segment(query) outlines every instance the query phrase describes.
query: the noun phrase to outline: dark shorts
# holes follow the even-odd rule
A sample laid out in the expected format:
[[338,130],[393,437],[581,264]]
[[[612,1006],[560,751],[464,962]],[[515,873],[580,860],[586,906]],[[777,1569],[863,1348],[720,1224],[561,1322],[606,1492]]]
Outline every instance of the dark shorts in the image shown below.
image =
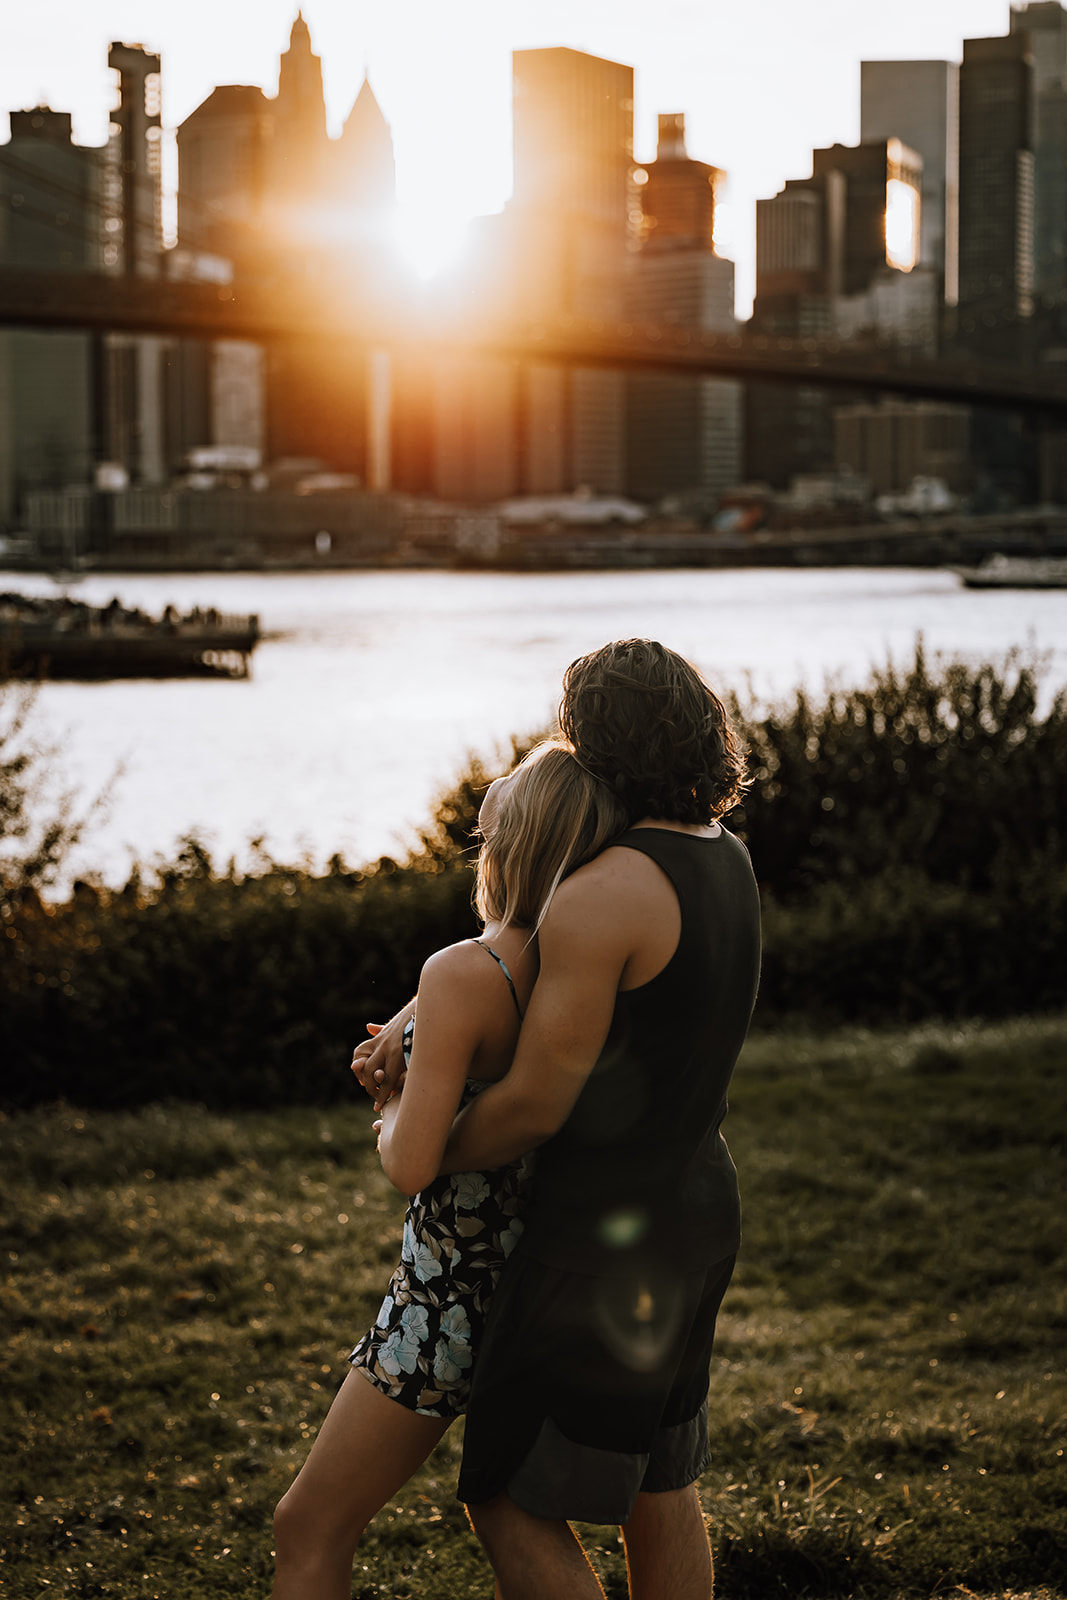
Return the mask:
[[629,1519],[637,1493],[681,1490],[696,1480],[708,1464],[707,1394],[716,1318],[733,1270],[734,1256],[697,1271],[670,1269],[654,1261],[635,1261],[629,1276],[598,1277],[517,1258],[502,1275],[477,1365],[468,1409],[459,1499],[475,1505],[505,1491],[529,1514],[560,1520],[621,1524]]

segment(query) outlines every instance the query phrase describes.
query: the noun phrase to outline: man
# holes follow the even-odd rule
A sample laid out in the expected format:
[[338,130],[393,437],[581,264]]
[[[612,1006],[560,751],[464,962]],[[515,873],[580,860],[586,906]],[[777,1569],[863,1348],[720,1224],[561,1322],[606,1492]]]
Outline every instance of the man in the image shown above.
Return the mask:
[[[459,1114],[449,1140],[443,1171],[486,1170],[537,1147],[536,1184],[525,1233],[502,1276],[475,1371],[459,1489],[507,1600],[592,1600],[603,1593],[568,1523],[573,1520],[621,1524],[633,1600],[710,1600],[713,1564],[694,1483],[708,1463],[706,1389],[715,1320],[741,1236],[736,1174],[720,1130],[729,1082],[754,1004],[759,964],[758,895],[746,851],[717,821],[743,792],[743,757],[721,704],[686,661],[652,641],[613,643],[572,664],[565,677],[559,722],[580,763],[622,797],[632,824],[619,841],[560,885],[539,932],[540,969],[512,1069]],[[388,1085],[393,1069],[363,1046],[364,1072]]]

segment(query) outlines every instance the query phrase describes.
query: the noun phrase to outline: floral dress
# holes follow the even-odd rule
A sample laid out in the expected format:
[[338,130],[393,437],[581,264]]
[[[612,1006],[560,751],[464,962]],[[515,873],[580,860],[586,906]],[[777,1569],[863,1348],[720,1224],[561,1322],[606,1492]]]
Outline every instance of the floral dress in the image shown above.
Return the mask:
[[[405,1219],[401,1258],[372,1328],[360,1339],[348,1358],[380,1391],[422,1415],[449,1419],[465,1412],[473,1367],[499,1272],[523,1230],[523,1212],[532,1177],[532,1161],[524,1158],[488,1173],[472,1172],[441,1176],[409,1201]],[[483,1080],[467,1079],[460,1105],[466,1105],[489,1085]],[[496,959],[515,994],[508,970],[488,945],[483,947]]]

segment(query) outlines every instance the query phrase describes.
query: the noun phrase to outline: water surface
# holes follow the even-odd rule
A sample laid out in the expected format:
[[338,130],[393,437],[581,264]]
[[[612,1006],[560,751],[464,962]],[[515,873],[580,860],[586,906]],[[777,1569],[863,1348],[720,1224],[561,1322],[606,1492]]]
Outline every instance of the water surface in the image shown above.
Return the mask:
[[[873,663],[908,659],[921,632],[929,650],[983,660],[1020,647],[1049,654],[1049,684],[1067,684],[1067,591],[966,591],[952,574],[936,570],[850,568],[537,574],[375,571],[334,574],[114,574],[86,577],[70,591],[93,605],[113,596],[157,614],[167,603],[258,613],[267,635],[255,654],[251,681],[192,680],[46,684],[40,694],[36,724],[62,746],[62,771],[83,797],[96,794],[121,764],[108,816],[94,827],[74,865],[120,883],[134,860],[172,854],[179,835],[195,830],[222,855],[248,860],[247,840],[261,834],[278,857],[322,863],[338,850],[354,863],[403,850],[470,750],[491,757],[512,735],[548,725],[568,661],[614,637],[654,636],[690,657],[715,686],[780,697],[801,681],[818,688],[828,674],[846,682],[864,681]],[[0,587],[40,593],[53,590],[48,579],[6,574]]]

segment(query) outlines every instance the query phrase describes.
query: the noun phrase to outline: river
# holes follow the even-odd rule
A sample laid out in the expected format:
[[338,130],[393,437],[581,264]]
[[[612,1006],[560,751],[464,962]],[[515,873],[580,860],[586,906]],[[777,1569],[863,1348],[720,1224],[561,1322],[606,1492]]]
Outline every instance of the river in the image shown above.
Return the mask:
[[[1067,591],[968,591],[947,571],[850,568],[535,574],[386,571],[301,574],[214,573],[86,576],[70,591],[92,605],[118,597],[156,614],[166,605],[258,613],[265,631],[248,681],[204,679],[45,684],[34,714],[35,734],[59,747],[57,770],[83,807],[111,782],[110,802],[96,818],[70,867],[121,884],[133,863],[171,855],[181,834],[197,832],[220,858],[249,859],[248,840],[262,835],[276,858],[322,864],[337,850],[353,863],[403,851],[470,750],[491,758],[511,736],[549,723],[564,668],[572,658],[614,637],[658,637],[693,660],[715,686],[774,698],[803,682],[818,689],[829,674],[841,682],[863,682],[873,664],[908,660],[921,632],[929,652],[999,660],[1013,647],[1048,655],[1050,687],[1067,684]],[[0,588],[53,593],[48,578],[0,574]]]

